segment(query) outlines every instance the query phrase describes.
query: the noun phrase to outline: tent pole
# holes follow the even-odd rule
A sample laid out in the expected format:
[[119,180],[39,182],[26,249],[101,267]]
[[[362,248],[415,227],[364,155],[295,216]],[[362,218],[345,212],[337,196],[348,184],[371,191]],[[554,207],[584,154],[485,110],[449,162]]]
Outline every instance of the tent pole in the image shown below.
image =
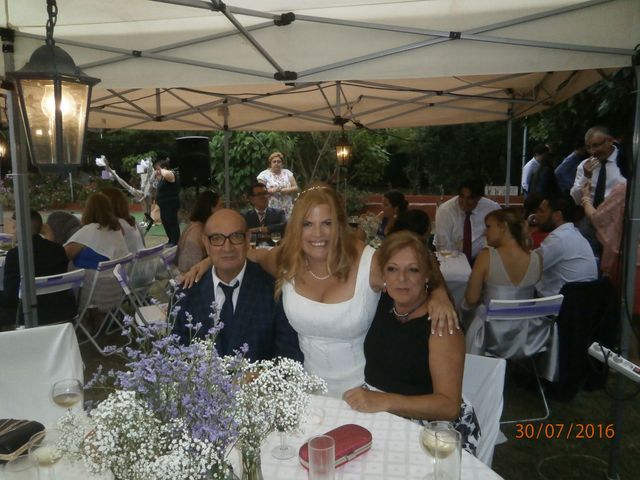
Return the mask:
[[505,205],[507,208],[510,204],[510,186],[511,168],[512,146],[512,125],[513,123],[511,111],[507,126],[507,151],[506,168],[505,191]]
[[230,183],[229,160],[229,141],[230,133],[228,125],[229,111],[228,107],[225,104],[224,111],[224,132],[223,136],[224,156],[224,171],[225,193],[225,204],[227,208],[231,208],[230,203]]
[[[627,210],[628,214],[624,231],[625,235],[621,253],[623,259],[622,294],[620,314],[621,318],[620,356],[628,359],[630,339],[634,333],[631,326],[635,296],[635,277],[637,269],[637,249],[640,238],[640,169],[638,165],[640,158],[640,95],[637,90],[640,83],[640,54],[636,54],[633,61],[636,81],[636,97],[631,169],[627,193]],[[612,440],[609,458],[609,466],[607,476],[608,480],[619,480],[619,472],[620,450],[624,403],[623,398],[626,379],[621,375],[616,375],[616,391],[614,405],[615,436]]]
[[[525,117],[522,142],[522,150],[521,167],[520,172],[522,172],[527,161],[527,144],[528,132],[527,117]],[[519,185],[517,190],[521,191],[521,185]]]
[[7,91],[7,107],[12,163],[15,206],[17,239],[19,258],[21,303],[25,326],[29,328],[38,326],[37,302],[35,284],[35,269],[33,261],[33,249],[28,180],[26,151],[17,143],[20,136],[20,123],[15,113],[17,109],[17,103],[12,91]]

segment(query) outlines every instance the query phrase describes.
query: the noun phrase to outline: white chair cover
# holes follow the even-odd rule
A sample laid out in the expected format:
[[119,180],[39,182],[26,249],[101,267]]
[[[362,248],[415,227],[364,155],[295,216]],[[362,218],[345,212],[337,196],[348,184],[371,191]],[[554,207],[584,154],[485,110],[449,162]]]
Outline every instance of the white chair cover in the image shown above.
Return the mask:
[[[0,417],[5,418],[35,420],[47,426],[54,424],[59,417],[64,414],[66,409],[57,405],[52,401],[51,392],[54,383],[62,379],[77,378],[84,383],[82,358],[72,323],[66,323],[0,333],[0,360],[4,366],[0,381]],[[81,411],[83,401],[73,406]]]
[[481,435],[476,457],[488,466],[491,466],[496,441],[500,432],[500,420],[503,408],[503,392],[506,363],[504,359],[485,357],[474,355],[466,354],[462,388],[462,394],[473,406],[481,428]]

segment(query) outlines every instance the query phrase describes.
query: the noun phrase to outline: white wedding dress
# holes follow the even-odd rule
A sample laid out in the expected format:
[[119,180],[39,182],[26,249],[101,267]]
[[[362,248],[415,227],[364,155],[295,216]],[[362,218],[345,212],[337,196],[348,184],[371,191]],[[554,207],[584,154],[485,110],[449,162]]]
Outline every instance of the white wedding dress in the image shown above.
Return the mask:
[[374,249],[366,246],[361,256],[358,268],[355,290],[352,298],[346,301],[334,304],[313,301],[297,293],[293,283],[285,282],[283,286],[283,304],[288,320],[298,334],[300,346],[305,358],[304,364],[307,371],[324,379],[328,387],[328,395],[340,398],[344,391],[363,384],[365,360],[363,348],[364,339],[375,314],[380,294],[372,289],[369,282],[370,270]]

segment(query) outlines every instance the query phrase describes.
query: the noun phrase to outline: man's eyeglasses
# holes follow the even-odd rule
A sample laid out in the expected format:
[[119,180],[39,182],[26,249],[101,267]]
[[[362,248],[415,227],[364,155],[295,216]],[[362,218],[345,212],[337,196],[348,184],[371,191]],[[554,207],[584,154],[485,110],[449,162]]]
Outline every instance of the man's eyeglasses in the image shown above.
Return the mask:
[[240,245],[246,241],[246,232],[237,231],[230,234],[226,235],[219,233],[215,233],[207,236],[208,239],[211,246],[223,246],[227,239],[234,245]]
[[591,150],[603,146],[609,139],[606,138],[601,141],[588,144],[586,144],[586,148],[589,150]]

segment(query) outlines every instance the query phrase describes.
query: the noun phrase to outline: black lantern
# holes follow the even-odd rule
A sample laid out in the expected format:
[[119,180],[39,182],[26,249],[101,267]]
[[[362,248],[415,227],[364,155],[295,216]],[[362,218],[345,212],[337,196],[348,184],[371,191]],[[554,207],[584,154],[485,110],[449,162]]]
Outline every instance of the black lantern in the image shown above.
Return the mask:
[[57,13],[57,6],[54,0],[47,0],[48,19],[46,44],[34,51],[29,60],[22,69],[7,74],[15,83],[32,161],[42,170],[69,170],[80,165],[81,160],[92,87],[100,81],[84,74],[77,66],[69,54],[55,45],[53,34]]
[[336,144],[336,150],[337,160],[338,166],[343,167],[348,167],[350,162],[352,150],[352,146],[348,141],[343,132],[343,134]]

